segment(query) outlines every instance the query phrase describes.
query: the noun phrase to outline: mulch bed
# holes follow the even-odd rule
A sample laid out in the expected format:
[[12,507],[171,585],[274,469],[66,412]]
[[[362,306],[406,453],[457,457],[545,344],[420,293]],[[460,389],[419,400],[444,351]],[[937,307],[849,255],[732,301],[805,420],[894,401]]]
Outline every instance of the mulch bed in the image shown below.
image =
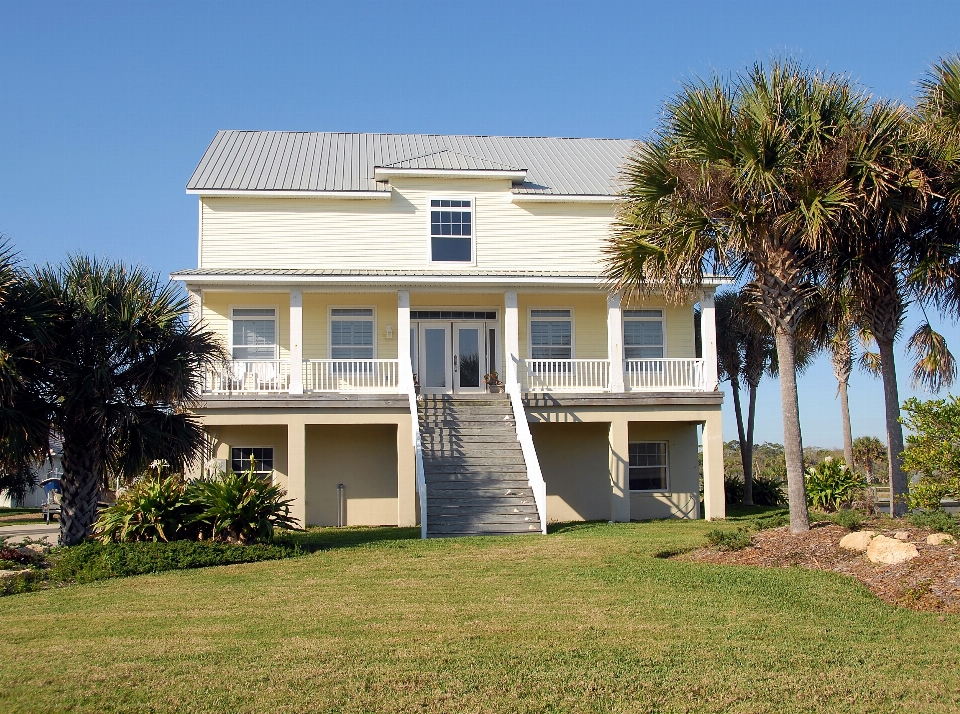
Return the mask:
[[752,534],[752,546],[739,551],[719,551],[712,548],[704,548],[680,555],[675,559],[704,563],[774,567],[800,567],[837,572],[856,578],[885,602],[923,611],[960,613],[960,550],[957,545],[928,545],[925,538],[934,531],[914,527],[906,522],[896,522],[896,527],[890,529],[891,521],[887,519],[880,522],[865,522],[861,528],[891,537],[898,531],[908,531],[910,541],[917,547],[920,556],[899,565],[883,565],[871,563],[865,554],[841,549],[838,542],[850,530],[831,523],[815,523],[808,533],[791,534],[788,527],[760,531]]

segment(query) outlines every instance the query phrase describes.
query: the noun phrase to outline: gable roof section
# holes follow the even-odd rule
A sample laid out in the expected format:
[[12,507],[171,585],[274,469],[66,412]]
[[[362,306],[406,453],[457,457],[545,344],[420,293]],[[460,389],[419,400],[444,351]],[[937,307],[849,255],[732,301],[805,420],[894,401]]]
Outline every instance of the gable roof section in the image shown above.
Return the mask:
[[514,193],[580,196],[616,196],[618,171],[635,144],[633,140],[402,134],[358,134],[322,132],[218,131],[187,184],[187,191],[253,191],[314,192],[390,192],[389,183],[375,180],[375,167],[404,169],[498,171],[527,171],[523,183],[514,185]]

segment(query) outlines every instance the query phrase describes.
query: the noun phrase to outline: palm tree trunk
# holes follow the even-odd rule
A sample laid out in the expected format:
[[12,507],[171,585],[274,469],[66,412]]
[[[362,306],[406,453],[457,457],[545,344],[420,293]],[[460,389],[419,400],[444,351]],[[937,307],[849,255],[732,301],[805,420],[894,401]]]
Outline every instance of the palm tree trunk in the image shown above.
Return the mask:
[[753,464],[752,458],[754,439],[754,431],[756,408],[757,384],[749,384],[749,393],[748,419],[746,440],[744,444],[745,451],[744,474],[744,505],[754,505],[752,494],[753,476],[752,470]]
[[[97,515],[97,505],[99,498],[99,472],[97,460],[92,449],[82,447],[78,450],[65,435],[63,446],[63,475],[61,481],[62,488],[59,544],[67,546],[76,545],[92,535],[92,527]],[[84,444],[83,439],[76,443]]]
[[853,444],[848,395],[848,383],[839,380],[838,385],[838,394],[840,401],[842,421],[844,456],[847,466],[851,471],[854,469]]
[[809,525],[804,478],[803,457],[796,376],[795,353],[795,335],[779,327],[775,333],[779,365],[779,377],[781,392],[785,457],[786,461],[791,532],[796,533],[808,531]]
[[[748,464],[748,460],[745,448],[745,436],[743,416],[740,395],[739,382],[735,377],[731,377],[730,381],[733,398],[739,438],[739,446],[744,474],[744,479],[746,479]],[[745,495],[746,491],[744,491],[744,502],[746,505]]]
[[898,389],[895,368],[894,341],[877,339],[879,351],[884,392],[889,471],[889,481],[891,492],[891,515],[902,516],[907,513],[907,503],[908,483],[906,475],[902,469],[902,454],[904,450],[902,427],[900,423],[900,409]]

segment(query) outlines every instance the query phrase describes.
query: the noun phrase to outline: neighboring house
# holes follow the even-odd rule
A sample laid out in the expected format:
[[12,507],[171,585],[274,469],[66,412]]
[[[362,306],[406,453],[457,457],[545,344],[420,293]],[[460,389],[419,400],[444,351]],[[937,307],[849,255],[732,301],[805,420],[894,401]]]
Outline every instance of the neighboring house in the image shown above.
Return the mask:
[[49,455],[47,459],[33,466],[32,470],[37,485],[21,499],[15,499],[7,492],[0,493],[0,507],[15,508],[40,508],[47,500],[47,492],[41,483],[50,478],[62,478],[62,445],[58,437],[53,437],[51,441]]
[[[210,435],[210,456],[237,470],[251,458],[289,492],[296,517],[305,524],[420,524],[424,535],[545,531],[547,521],[589,519],[620,521],[665,517],[700,517],[698,426],[703,428],[704,515],[724,517],[721,393],[717,389],[712,279],[691,304],[676,307],[654,296],[626,304],[608,295],[599,276],[615,210],[616,178],[632,140],[221,131],[215,136],[186,187],[199,197],[198,268],[176,272],[192,296],[196,319],[221,334],[233,361],[206,377],[204,401],[196,412]],[[696,358],[693,302],[702,303],[704,359]],[[507,394],[485,394],[484,374],[501,374]]]

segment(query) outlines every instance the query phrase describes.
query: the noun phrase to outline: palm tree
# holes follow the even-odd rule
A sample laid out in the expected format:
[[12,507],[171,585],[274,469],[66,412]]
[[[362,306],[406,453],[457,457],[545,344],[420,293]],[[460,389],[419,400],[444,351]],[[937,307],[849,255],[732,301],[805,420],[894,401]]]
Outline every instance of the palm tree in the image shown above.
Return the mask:
[[0,491],[21,497],[35,486],[31,465],[46,456],[49,427],[46,404],[37,388],[37,377],[42,365],[38,357],[39,350],[49,341],[48,327],[51,315],[48,305],[26,279],[18,264],[17,256],[10,243],[0,240]]
[[34,277],[41,293],[56,306],[55,339],[43,353],[47,370],[45,385],[52,426],[62,437],[63,455],[61,545],[74,545],[90,535],[96,517],[98,497],[107,471],[128,476],[142,471],[150,461],[160,458],[180,467],[196,455],[204,440],[201,426],[184,411],[198,399],[203,370],[222,359],[222,349],[216,335],[188,322],[189,302],[172,284],[164,284],[143,270],[80,256],[70,258],[64,266],[39,268]]
[[852,447],[854,463],[863,467],[866,474],[868,483],[872,483],[874,480],[873,468],[875,463],[886,457],[886,450],[882,442],[875,437],[863,436],[854,440]]
[[774,335],[779,366],[791,525],[793,532],[809,530],[803,470],[803,458],[796,379],[796,332],[811,297],[817,290],[823,247],[840,216],[850,208],[856,190],[848,180],[852,134],[861,126],[869,99],[845,78],[813,73],[792,62],[775,62],[768,69],[760,65],[734,80],[688,83],[666,107],[661,125],[649,142],[639,143],[622,171],[625,189],[607,258],[606,272],[614,289],[626,294],[659,290],[677,302],[702,284],[707,269],[747,277],[746,292]]

